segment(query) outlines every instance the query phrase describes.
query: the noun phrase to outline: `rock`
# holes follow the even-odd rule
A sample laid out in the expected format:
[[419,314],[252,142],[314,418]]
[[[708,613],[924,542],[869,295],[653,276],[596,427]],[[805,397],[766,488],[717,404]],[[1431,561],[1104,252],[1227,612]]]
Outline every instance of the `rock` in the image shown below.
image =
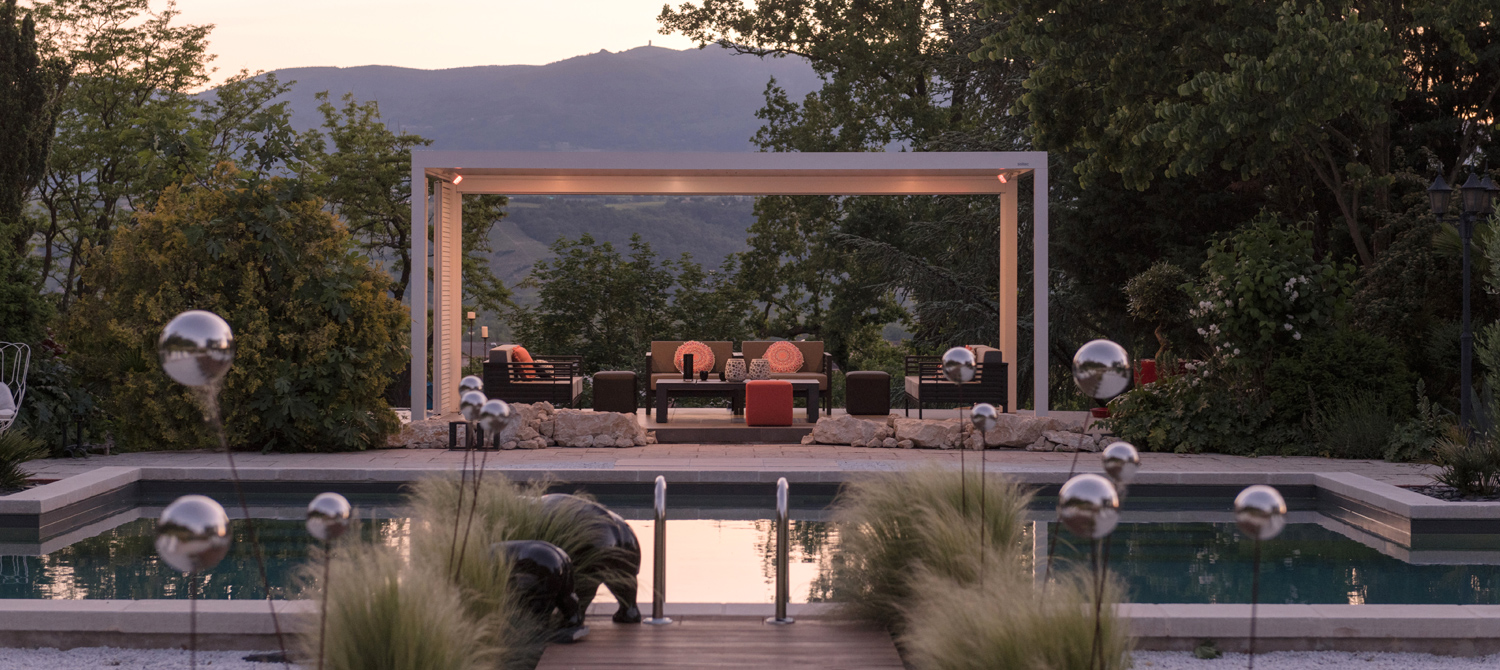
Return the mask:
[[555,411],[553,418],[554,429],[552,437],[558,445],[566,447],[617,446],[623,440],[633,444],[635,437],[644,431],[633,416],[614,412],[596,412],[580,410],[564,409]]
[[633,438],[632,442],[632,446],[643,446],[647,443],[644,435],[638,435]]
[[912,440],[897,440],[897,446],[902,449],[911,449],[915,446]]
[[1055,445],[1044,437],[1038,437],[1034,442],[1026,447],[1026,451],[1039,452],[1049,452],[1054,451]]
[[807,434],[809,435],[804,435],[801,439],[801,444],[807,445],[808,444],[816,444],[815,440],[811,434]]
[[880,424],[875,431],[875,438],[882,440],[893,437],[894,435],[894,429],[885,424]]
[[897,418],[895,422],[895,436],[898,441],[911,441],[915,447],[951,449],[958,442],[961,429],[959,422],[944,420],[930,420]]
[[518,440],[531,440],[542,435],[533,427],[528,425],[522,428],[517,435]]
[[820,420],[814,425],[811,435],[815,443],[826,444],[853,445],[857,441],[862,446],[877,438],[877,431],[884,427],[881,423],[848,415],[841,415]]
[[1043,437],[1056,446],[1055,451],[1078,451],[1081,443],[1086,438],[1083,434],[1064,431],[1053,431],[1044,431]]
[[883,448],[898,448],[898,441],[893,437],[886,437],[883,441]]
[[513,440],[511,441],[506,441],[501,444],[501,448],[505,450],[511,450],[515,449],[519,446],[517,441]]
[[450,419],[443,417],[405,423],[400,432],[388,438],[387,445],[391,447],[420,448],[448,448],[448,423]]
[[655,431],[647,431],[645,441],[647,445],[653,444],[657,444],[657,436]]
[[985,446],[985,442],[984,437],[976,432],[973,432],[966,436],[963,441],[965,449],[972,450],[983,450]]
[[635,446],[635,437],[625,437],[623,436],[616,438],[615,447],[622,448],[631,447]]
[[521,447],[527,449],[540,449],[548,446],[545,439],[539,437],[521,443]]
[[849,443],[849,446],[854,447],[865,447],[866,445],[865,441],[857,439]]
[[985,443],[987,447],[1025,447],[1033,443],[1047,431],[1060,431],[1069,429],[1068,423],[1054,417],[1036,417],[1005,413],[998,416],[995,428],[985,432]]

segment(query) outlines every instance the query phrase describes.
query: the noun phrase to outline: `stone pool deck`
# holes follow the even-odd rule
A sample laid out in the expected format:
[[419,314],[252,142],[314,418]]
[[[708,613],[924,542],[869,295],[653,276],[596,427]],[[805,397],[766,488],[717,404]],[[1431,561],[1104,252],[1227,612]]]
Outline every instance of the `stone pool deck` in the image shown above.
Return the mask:
[[[724,444],[668,444],[626,448],[556,448],[488,452],[486,471],[596,471],[600,480],[617,477],[634,481],[662,474],[717,473],[730,478],[736,473],[759,473],[765,477],[786,476],[790,479],[812,475],[827,480],[859,472],[910,470],[933,466],[958,468],[961,456],[972,469],[980,459],[980,452],[859,448],[846,446],[786,444],[746,445]],[[1351,473],[1396,486],[1429,484],[1435,466],[1307,457],[1246,457],[1210,454],[1195,455],[1143,453],[1141,474],[1201,473],[1245,475],[1259,473]],[[362,479],[391,479],[391,475],[420,476],[421,472],[457,471],[464,459],[464,452],[435,449],[383,449],[361,452],[330,454],[278,454],[236,453],[236,465],[243,470],[327,470],[331,478]],[[26,467],[36,479],[56,480],[111,466],[180,469],[216,469],[226,467],[223,453],[189,450],[185,452],[143,452],[74,459],[47,459],[30,462]],[[1073,464],[1074,454],[1001,449],[985,451],[988,471],[998,473],[1066,473]],[[1077,458],[1078,472],[1100,472],[1098,454],[1081,453]]]

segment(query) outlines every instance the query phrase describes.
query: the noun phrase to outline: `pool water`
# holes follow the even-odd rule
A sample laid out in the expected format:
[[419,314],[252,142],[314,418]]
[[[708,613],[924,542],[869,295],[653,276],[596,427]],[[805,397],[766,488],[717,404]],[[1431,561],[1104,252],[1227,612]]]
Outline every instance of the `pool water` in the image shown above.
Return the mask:
[[[1394,558],[1315,523],[1290,524],[1280,537],[1263,545],[1262,602],[1318,604],[1500,604],[1500,565],[1416,565]],[[1110,539],[1111,569],[1126,583],[1132,602],[1171,603],[1248,603],[1253,550],[1231,523],[1123,523]],[[0,556],[0,598],[81,599],[186,598],[186,577],[163,565],[153,550],[155,519],[139,518],[42,556]],[[722,515],[740,518],[673,519],[668,522],[668,599],[677,602],[770,602],[774,594],[774,524],[768,519],[745,518],[740,510]],[[835,601],[830,556],[839,538],[828,521],[794,519],[790,525],[790,580],[792,602]],[[263,519],[257,521],[274,598],[298,598],[298,577],[312,545],[300,520]],[[232,553],[217,567],[199,577],[202,597],[218,599],[264,598],[243,520],[234,520]],[[1055,556],[1058,561],[1088,560],[1088,547],[1050,523],[1028,524],[1022,552],[1026,560],[1017,569],[1032,570],[1033,536],[1041,529],[1056,539]],[[408,541],[411,520],[398,516],[364,521],[360,529],[365,540],[401,547]],[[639,593],[650,602],[653,521],[631,520],[644,550]],[[714,516],[711,509],[701,509],[698,516]]]

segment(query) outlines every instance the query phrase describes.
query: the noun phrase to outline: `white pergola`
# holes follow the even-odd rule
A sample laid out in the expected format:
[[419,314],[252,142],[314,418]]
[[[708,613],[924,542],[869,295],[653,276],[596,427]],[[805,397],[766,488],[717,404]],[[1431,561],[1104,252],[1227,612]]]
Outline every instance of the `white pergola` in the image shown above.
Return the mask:
[[412,233],[411,342],[412,419],[426,418],[428,295],[422,280],[428,276],[428,224],[432,241],[432,345],[433,413],[457,412],[463,329],[461,270],[462,252],[461,195],[466,194],[538,195],[998,195],[1001,199],[999,247],[999,347],[1009,365],[1008,391],[1012,413],[1017,400],[1018,177],[1029,172],[1034,175],[1034,393],[1036,414],[1048,414],[1048,166],[1046,152],[770,153],[661,153],[412,151],[412,222],[425,222]]

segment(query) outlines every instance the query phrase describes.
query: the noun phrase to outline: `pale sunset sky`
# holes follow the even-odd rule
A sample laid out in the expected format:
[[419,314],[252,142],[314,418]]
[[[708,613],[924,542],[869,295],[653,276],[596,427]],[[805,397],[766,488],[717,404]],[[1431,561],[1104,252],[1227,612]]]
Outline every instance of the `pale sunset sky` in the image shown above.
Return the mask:
[[[685,37],[659,35],[657,20],[664,0],[440,0],[433,2],[382,0],[179,0],[180,22],[217,25],[211,35],[210,53],[217,53],[215,82],[241,69],[264,70],[306,66],[349,66],[377,64],[429,69],[482,65],[544,64],[605,49],[616,52],[652,43],[679,50],[693,46]],[[151,6],[158,11],[166,6],[165,0],[153,0]]]

